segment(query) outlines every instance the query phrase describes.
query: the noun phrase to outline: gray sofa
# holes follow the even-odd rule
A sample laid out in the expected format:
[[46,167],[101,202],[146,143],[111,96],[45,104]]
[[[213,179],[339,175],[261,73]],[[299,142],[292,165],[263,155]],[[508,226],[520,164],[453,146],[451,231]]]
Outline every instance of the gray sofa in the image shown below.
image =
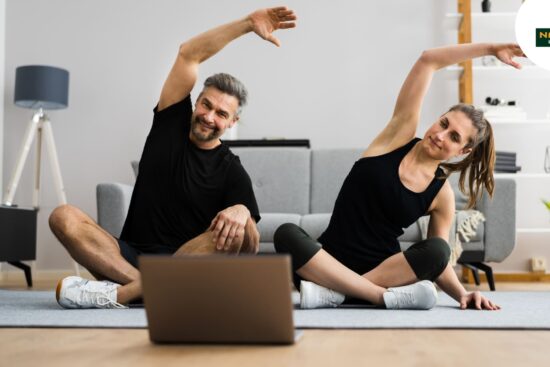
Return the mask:
[[[315,150],[304,148],[285,148],[245,147],[232,149],[240,158],[252,180],[262,218],[258,225],[261,237],[260,252],[273,252],[273,235],[278,226],[287,222],[298,224],[314,238],[318,238],[328,224],[333,206],[342,182],[356,160],[361,156],[362,149]],[[486,262],[502,262],[511,252],[515,244],[515,203],[516,189],[514,179],[496,179],[495,199],[491,200],[485,194],[476,208],[485,215],[486,221],[478,226],[476,235],[467,243],[463,244],[464,251],[458,261],[473,271],[475,280],[479,282],[478,269],[485,271],[491,287],[494,290],[492,271]],[[98,223],[115,237],[120,234],[127,213],[133,186],[117,183],[101,183],[97,187]],[[422,239],[419,225],[416,223],[405,229],[404,233],[399,239],[403,249]],[[450,177],[455,193],[457,211],[465,206],[466,199],[457,189],[457,174]],[[137,175],[137,163],[133,162],[133,166]]]

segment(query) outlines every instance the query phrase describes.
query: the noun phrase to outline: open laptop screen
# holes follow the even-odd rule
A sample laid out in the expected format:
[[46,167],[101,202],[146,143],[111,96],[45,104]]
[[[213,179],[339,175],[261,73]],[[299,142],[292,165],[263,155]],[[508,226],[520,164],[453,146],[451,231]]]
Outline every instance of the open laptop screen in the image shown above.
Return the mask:
[[140,270],[142,274],[143,293],[151,340],[155,342],[177,342],[256,343],[293,343],[294,333],[291,294],[291,274],[290,259],[288,255],[259,256],[223,256],[191,256],[181,257],[159,256],[140,256]]

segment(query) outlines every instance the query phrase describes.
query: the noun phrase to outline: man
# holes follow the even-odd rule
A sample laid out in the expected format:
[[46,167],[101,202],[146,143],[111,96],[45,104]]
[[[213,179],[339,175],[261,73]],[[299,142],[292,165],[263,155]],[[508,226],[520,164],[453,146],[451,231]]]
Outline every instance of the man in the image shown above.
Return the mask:
[[57,287],[56,296],[60,305],[67,308],[119,308],[141,296],[141,286],[137,258],[141,254],[173,254],[252,253],[258,252],[259,234],[255,224],[260,218],[250,179],[239,160],[219,139],[226,129],[231,127],[238,121],[240,111],[246,102],[247,94],[245,87],[235,78],[227,74],[216,74],[206,80],[193,112],[190,93],[196,82],[199,64],[217,53],[231,41],[249,32],[254,32],[262,38],[279,46],[279,40],[273,36],[272,31],[295,27],[296,15],[285,7],[257,10],[244,18],[218,27],[197,36],[181,45],[175,62],[162,89],[158,104],[154,110],[153,125],[146,141],[129,210],[120,239],[114,238],[83,212],[69,205],[60,206],[53,211],[49,220],[50,228],[74,259],[102,281],[94,281],[72,276],[61,280]]

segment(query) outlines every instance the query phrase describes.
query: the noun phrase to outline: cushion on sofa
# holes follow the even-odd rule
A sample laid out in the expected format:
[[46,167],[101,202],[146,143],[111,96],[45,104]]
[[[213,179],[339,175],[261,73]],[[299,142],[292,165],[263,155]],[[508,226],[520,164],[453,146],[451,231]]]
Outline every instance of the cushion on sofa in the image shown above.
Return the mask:
[[262,218],[258,224],[258,230],[260,234],[260,238],[261,242],[273,242],[273,237],[275,232],[280,225],[287,223],[292,223],[298,225],[300,224],[301,215],[297,214],[281,213],[261,213]]
[[314,239],[317,240],[325,230],[328,226],[331,217],[331,213],[319,213],[315,214],[309,214],[302,216],[301,220],[300,225],[309,236]]
[[309,212],[310,179],[310,150],[305,148],[263,148],[248,147],[244,148],[232,148],[233,153],[239,156],[242,164],[250,176],[261,213],[288,213],[305,214]]
[[331,213],[338,194],[344,180],[355,163],[361,156],[364,149],[356,148],[358,149],[333,149],[311,150],[311,188],[310,213]]

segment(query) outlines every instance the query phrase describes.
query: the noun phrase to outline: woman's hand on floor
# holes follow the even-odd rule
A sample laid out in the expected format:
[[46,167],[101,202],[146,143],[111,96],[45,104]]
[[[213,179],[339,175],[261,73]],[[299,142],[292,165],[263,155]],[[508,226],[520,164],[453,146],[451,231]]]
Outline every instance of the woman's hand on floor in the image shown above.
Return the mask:
[[473,291],[475,292],[470,292],[464,295],[460,299],[460,309],[472,308],[480,310],[484,309],[485,310],[499,310],[500,306],[496,305],[484,296],[478,291]]

